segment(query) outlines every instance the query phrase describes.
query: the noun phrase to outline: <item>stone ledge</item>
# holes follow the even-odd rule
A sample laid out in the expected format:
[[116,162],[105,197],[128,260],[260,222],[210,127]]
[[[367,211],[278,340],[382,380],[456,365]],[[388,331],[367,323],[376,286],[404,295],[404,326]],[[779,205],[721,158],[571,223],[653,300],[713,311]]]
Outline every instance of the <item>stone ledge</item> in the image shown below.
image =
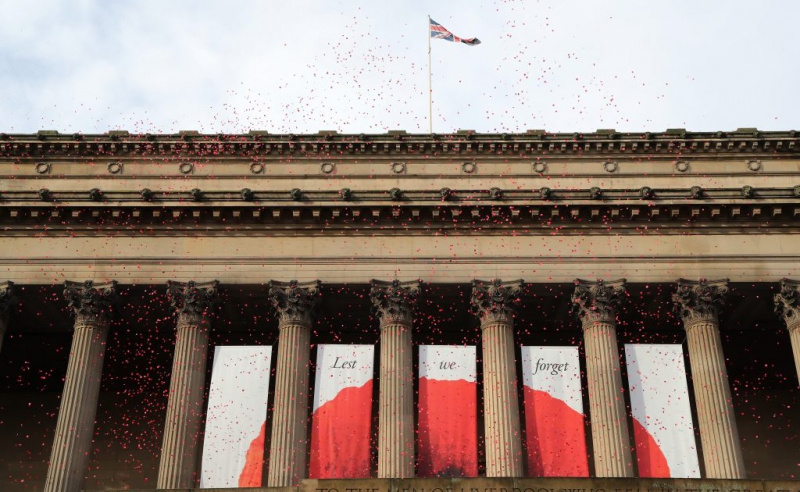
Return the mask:
[[621,154],[646,155],[650,154],[767,153],[796,153],[800,147],[800,135],[795,131],[759,131],[755,129],[742,129],[731,132],[689,132],[679,129],[653,133],[625,133],[608,130],[586,133],[549,133],[542,131],[512,134],[481,134],[468,132],[451,134],[410,134],[395,132],[384,134],[339,134],[328,132],[304,135],[257,133],[230,135],[204,135],[197,132],[182,132],[178,134],[138,135],[118,131],[105,134],[60,134],[54,131],[43,131],[36,134],[0,134],[0,156],[30,157],[43,155],[102,156],[131,154],[148,155],[183,155],[189,157],[240,155],[255,156],[273,153],[293,155],[380,154],[477,154],[481,155],[580,154]]
[[[665,479],[618,478],[482,478],[444,479],[363,479],[341,480],[305,480],[297,487],[268,488],[180,489],[180,492],[199,492],[203,491],[232,492],[242,490],[272,492],[800,492],[800,481],[740,480],[714,479]],[[155,489],[139,489],[131,492],[155,492]]]

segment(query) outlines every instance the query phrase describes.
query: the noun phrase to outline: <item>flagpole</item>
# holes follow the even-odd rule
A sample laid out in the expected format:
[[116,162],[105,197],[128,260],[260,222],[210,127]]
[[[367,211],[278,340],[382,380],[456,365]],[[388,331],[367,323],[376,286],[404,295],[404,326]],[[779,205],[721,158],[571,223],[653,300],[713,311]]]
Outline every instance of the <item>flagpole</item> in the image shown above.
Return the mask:
[[428,40],[428,75],[429,89],[428,94],[429,98],[429,133],[432,134],[432,86],[431,63],[431,19],[429,15],[428,16],[427,36]]

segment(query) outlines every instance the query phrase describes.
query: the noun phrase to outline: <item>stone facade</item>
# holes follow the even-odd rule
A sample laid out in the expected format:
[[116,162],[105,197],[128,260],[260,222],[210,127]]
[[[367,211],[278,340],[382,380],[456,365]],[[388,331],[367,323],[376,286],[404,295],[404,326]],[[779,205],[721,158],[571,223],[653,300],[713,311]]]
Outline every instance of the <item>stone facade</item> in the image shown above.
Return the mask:
[[[728,326],[784,326],[769,339],[782,341],[777,364],[799,371],[798,284],[800,266],[800,134],[742,129],[733,132],[561,133],[412,135],[397,131],[379,135],[277,135],[261,132],[238,135],[135,135],[117,131],[102,135],[0,134],[0,263],[0,359],[24,371],[29,358],[47,383],[7,379],[8,410],[20,427],[46,428],[36,446],[8,431],[0,444],[10,447],[3,470],[12,490],[40,490],[196,487],[211,347],[237,342],[275,345],[264,485],[306,488],[311,357],[317,343],[373,342],[380,346],[374,449],[375,479],[414,478],[414,350],[420,343],[480,344],[482,392],[482,480],[527,480],[518,362],[520,344],[569,344],[582,346],[593,477],[637,477],[620,353],[621,344],[636,340],[634,325],[653,330],[647,339],[686,343],[705,478],[776,478],[748,471],[754,459],[745,445],[753,424],[737,425],[729,350],[744,353]],[[797,380],[779,383],[781,405],[795,404]],[[40,402],[42,416],[24,416],[23,400],[39,402],[37,392],[55,395]],[[119,447],[126,439],[154,452],[147,459]],[[107,426],[114,417],[135,427],[136,438]],[[152,410],[135,398],[147,391],[152,383]],[[735,305],[723,304],[729,289],[739,292]],[[135,379],[139,373],[153,375],[150,384]],[[67,302],[56,298],[65,281]],[[117,437],[92,442],[92,434]],[[120,451],[103,457],[103,447]],[[103,360],[107,344],[114,357]]]

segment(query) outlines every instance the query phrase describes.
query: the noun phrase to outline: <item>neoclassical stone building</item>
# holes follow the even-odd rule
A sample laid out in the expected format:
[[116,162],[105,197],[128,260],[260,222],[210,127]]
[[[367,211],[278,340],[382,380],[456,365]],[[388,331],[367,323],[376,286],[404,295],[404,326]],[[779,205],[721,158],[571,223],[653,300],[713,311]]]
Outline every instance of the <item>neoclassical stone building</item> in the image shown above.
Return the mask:
[[[416,135],[401,131],[364,135],[279,135],[255,131],[242,135],[151,134],[0,134],[0,484],[0,489],[57,491],[191,488],[198,484],[213,346],[261,345],[274,347],[262,482],[268,487],[318,487],[308,476],[309,415],[317,346],[328,342],[376,345],[370,482],[353,481],[383,488],[381,480],[416,477],[417,358],[419,345],[469,345],[478,347],[479,475],[486,478],[536,479],[524,462],[527,444],[519,365],[521,346],[579,346],[591,487],[619,488],[615,478],[639,476],[622,348],[624,343],[670,343],[684,346],[694,426],[703,478],[743,480],[741,489],[800,490],[797,484],[771,485],[760,480],[794,480],[800,473],[800,331],[800,133],[751,130],[698,133],[679,129],[658,133],[528,133]],[[460,486],[486,488],[486,479],[472,478]],[[403,487],[433,486],[421,478]]]

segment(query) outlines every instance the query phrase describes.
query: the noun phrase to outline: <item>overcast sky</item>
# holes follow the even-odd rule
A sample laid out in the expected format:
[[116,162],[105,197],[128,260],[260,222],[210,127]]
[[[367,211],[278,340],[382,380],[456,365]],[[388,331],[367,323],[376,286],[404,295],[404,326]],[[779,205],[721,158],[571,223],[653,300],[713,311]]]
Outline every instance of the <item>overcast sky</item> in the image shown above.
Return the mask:
[[273,1],[132,1],[0,0],[0,132],[33,132],[40,129],[90,133],[122,128],[134,132],[244,132],[254,129],[300,133],[334,130],[356,133],[403,129],[413,133],[428,132],[427,14],[459,37],[478,37],[483,43],[475,47],[433,39],[434,131],[442,133],[459,129],[493,132],[539,129],[570,132],[612,128],[622,131],[662,131],[668,128],[708,131],[753,127],[764,129],[800,129],[799,2],[792,0],[708,1],[696,0],[644,1],[511,0],[405,1],[295,0]]

